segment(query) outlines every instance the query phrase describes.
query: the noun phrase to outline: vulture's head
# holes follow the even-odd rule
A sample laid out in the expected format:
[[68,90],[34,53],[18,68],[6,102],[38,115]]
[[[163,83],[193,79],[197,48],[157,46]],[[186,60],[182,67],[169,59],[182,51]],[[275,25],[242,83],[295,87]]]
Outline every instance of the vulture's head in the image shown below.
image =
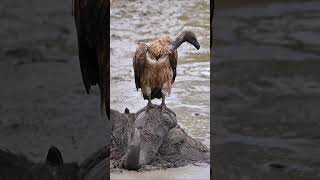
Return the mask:
[[186,31],[181,32],[177,38],[176,38],[172,44],[172,47],[170,48],[170,52],[173,52],[179,48],[182,43],[187,42],[191,44],[198,50],[200,49],[200,45],[198,41],[194,32],[189,30],[184,30]]
[[182,33],[184,37],[185,41],[189,42],[191,44],[198,50],[200,49],[200,45],[198,41],[194,32],[190,31],[183,31]]

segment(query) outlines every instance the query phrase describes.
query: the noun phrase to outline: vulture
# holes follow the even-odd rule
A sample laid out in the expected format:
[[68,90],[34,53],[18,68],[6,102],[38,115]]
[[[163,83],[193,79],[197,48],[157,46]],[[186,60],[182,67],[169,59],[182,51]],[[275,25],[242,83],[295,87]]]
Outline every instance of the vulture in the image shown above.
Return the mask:
[[109,28],[110,30],[109,19],[109,11],[110,7],[109,0],[73,0],[73,14],[75,22],[77,34],[78,44],[78,48],[81,72],[82,74],[82,78],[87,94],[89,94],[91,86],[98,85],[100,90],[100,109],[102,114],[105,107],[105,112],[110,120],[110,86],[109,88],[110,80],[110,72],[109,68],[110,62],[110,58],[109,56],[110,50]]
[[182,32],[173,40],[168,36],[163,36],[152,41],[147,43],[138,43],[133,59],[133,64],[135,81],[137,92],[141,87],[143,98],[149,100],[146,108],[146,112],[155,105],[151,104],[151,100],[156,98],[158,99],[162,98],[162,102],[161,105],[162,111],[167,110],[172,111],[166,107],[165,100],[165,96],[170,95],[172,86],[175,80],[178,56],[177,48],[184,42],[188,42],[193,45],[196,49],[200,49],[200,45],[196,37],[194,32],[186,30]]

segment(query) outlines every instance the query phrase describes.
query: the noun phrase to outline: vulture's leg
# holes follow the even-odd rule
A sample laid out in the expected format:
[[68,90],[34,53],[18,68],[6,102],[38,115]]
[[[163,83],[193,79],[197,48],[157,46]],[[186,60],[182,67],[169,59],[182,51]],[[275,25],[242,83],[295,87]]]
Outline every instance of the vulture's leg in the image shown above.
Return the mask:
[[147,87],[146,90],[148,98],[148,103],[146,108],[146,112],[149,112],[149,109],[154,108],[152,107],[156,107],[152,104],[151,99],[151,88]]
[[161,104],[162,112],[166,111],[164,110],[167,109],[165,102],[165,95],[166,94],[162,93],[162,102]]
[[152,95],[148,96],[148,103],[146,108],[146,112],[149,112],[150,109],[156,106],[152,104],[151,100],[151,96]]
[[152,97],[148,96],[148,102],[146,111],[148,111],[152,106],[151,98]]
[[167,107],[165,103],[165,93],[162,92],[162,98],[161,109],[163,114],[165,111],[168,111],[173,114],[176,115],[175,112],[168,108]]
[[153,105],[151,101],[151,97],[149,95],[148,99],[148,103],[147,106],[149,106],[149,107]]

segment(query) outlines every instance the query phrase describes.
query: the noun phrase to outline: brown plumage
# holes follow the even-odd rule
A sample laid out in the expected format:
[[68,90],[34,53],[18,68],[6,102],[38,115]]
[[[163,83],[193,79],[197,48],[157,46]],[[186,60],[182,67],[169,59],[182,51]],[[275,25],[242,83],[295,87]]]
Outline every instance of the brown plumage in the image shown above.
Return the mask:
[[176,74],[176,70],[178,57],[177,48],[184,42],[188,42],[195,46],[199,50],[200,46],[195,35],[192,31],[183,31],[174,41],[169,38],[171,37],[165,36],[161,37],[148,43],[139,43],[133,58],[133,65],[135,77],[135,82],[137,90],[141,88],[144,99],[148,99],[148,107],[152,107],[151,100],[155,98],[162,98],[162,104],[163,109],[166,108],[165,101],[165,96],[170,95],[172,86],[175,80]]
[[109,78],[110,76],[109,65],[110,61],[109,56],[110,49],[109,28],[109,11],[110,7],[109,0],[74,0],[73,9],[78,40],[78,46],[80,65],[82,76],[83,82],[87,92],[89,95],[91,86],[98,84],[100,89],[101,104],[100,105],[102,111],[105,105],[105,110],[108,117],[110,120],[110,88],[109,86],[110,82]]

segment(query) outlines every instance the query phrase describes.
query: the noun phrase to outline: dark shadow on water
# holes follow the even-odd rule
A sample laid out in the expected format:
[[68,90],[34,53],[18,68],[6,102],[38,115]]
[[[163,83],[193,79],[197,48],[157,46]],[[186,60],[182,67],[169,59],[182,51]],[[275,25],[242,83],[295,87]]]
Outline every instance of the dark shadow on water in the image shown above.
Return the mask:
[[211,111],[212,122],[210,127],[213,138],[213,159],[214,165],[213,173],[217,179],[319,179],[320,162],[319,145],[319,139],[320,135],[318,119],[319,115],[320,80],[319,71],[320,67],[318,37],[320,15],[319,2],[313,1],[283,1],[240,1],[236,2],[232,1],[216,2],[213,35],[214,33],[211,73],[211,97],[212,106]]

